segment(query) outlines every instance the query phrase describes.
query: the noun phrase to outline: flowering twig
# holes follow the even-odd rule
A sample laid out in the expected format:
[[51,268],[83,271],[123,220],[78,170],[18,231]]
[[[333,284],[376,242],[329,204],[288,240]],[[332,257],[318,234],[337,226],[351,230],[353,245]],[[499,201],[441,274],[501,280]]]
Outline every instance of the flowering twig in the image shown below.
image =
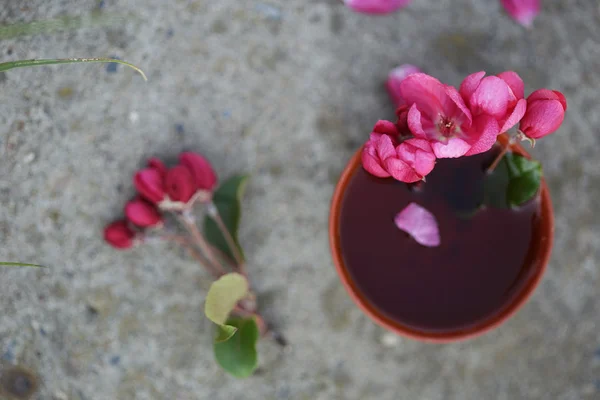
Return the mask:
[[239,272],[243,275],[247,277],[247,273],[244,260],[240,252],[238,247],[230,233],[221,217],[217,207],[212,201],[207,206],[207,212],[210,217],[213,218],[226,241],[228,246],[232,253],[237,264]]
[[160,239],[171,241],[177,243],[181,245],[187,250],[191,257],[197,261],[208,270],[211,274],[217,278],[221,276],[224,272],[221,269],[217,268],[211,263],[199,252],[195,249],[192,243],[186,238],[182,236],[178,235],[165,235],[160,237]]
[[218,276],[222,275],[226,273],[221,264],[214,254],[211,247],[205,239],[190,216],[186,216],[185,214],[180,214],[182,215],[177,215],[177,218],[182,224],[190,234],[209,262],[209,263],[214,270],[218,271]]

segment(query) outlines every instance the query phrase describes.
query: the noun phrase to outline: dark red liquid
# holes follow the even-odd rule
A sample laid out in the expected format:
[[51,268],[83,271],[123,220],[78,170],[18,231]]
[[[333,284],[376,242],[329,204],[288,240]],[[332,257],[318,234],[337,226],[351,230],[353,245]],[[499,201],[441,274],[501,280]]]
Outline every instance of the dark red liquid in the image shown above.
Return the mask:
[[[496,149],[487,153],[469,157],[439,160],[434,170],[419,190],[411,190],[407,184],[393,180],[375,178],[359,167],[349,183],[342,205],[340,220],[341,249],[346,266],[358,288],[374,307],[391,319],[418,330],[433,332],[444,332],[464,329],[491,319],[503,310],[533,275],[535,268],[529,264],[531,238],[539,223],[539,200],[532,201],[518,210],[487,208],[469,216],[482,198],[484,171],[496,154]],[[430,248],[420,245],[394,225],[394,216],[411,202],[415,202],[433,213],[439,224],[441,243],[440,247]]]

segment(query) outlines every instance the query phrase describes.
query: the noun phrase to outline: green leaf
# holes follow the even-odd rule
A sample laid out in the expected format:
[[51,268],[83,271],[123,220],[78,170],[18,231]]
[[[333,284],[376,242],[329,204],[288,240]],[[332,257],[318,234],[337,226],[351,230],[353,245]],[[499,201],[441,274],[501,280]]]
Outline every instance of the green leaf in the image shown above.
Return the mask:
[[24,263],[14,262],[0,262],[0,266],[4,266],[21,267],[28,267],[45,268],[45,266],[33,264]]
[[215,342],[221,342],[226,341],[232,337],[238,328],[226,325],[229,315],[235,307],[237,303],[247,295],[249,290],[248,280],[242,275],[237,273],[229,273],[221,277],[216,281],[211,284],[205,302],[205,316],[219,326]]
[[541,163],[513,153],[507,153],[498,164],[495,170],[486,177],[484,184],[485,198],[484,203],[490,206],[500,208],[504,208],[520,206],[533,198],[539,190],[541,184],[542,172]]
[[[244,256],[238,241],[238,233],[241,216],[241,202],[245,189],[248,178],[248,175],[238,175],[230,178],[221,184],[217,190],[213,193],[213,201],[224,223],[231,235],[238,248],[241,255]],[[216,222],[210,216],[205,218],[204,227],[204,232],[206,237],[209,242],[232,259],[236,259],[235,258],[220,230]]]
[[11,69],[24,67],[46,65],[62,64],[85,63],[118,63],[129,67],[137,71],[147,82],[147,78],[144,72],[136,66],[127,62],[121,60],[108,58],[72,58],[68,59],[48,59],[26,60],[22,60],[0,63],[0,73]]
[[538,193],[541,183],[542,175],[542,165],[537,161],[528,159],[522,156],[514,154],[507,154],[505,157],[508,168],[510,179],[507,190],[507,200],[510,206],[518,206],[523,204],[532,199]]
[[231,339],[225,342],[215,343],[214,348],[215,357],[220,366],[227,372],[237,378],[244,378],[250,376],[256,369],[258,362],[258,357],[256,349],[256,344],[260,336],[258,326],[253,318],[247,319],[237,318],[230,318],[227,322],[230,326],[235,326],[237,330]]

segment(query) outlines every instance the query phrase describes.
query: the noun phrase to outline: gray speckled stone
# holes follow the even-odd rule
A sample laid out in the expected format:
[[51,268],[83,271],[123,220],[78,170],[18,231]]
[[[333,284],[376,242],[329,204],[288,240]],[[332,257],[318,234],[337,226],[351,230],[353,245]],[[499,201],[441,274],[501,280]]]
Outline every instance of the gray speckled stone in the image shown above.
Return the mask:
[[[124,26],[98,27],[1,41],[2,59],[86,56],[119,56],[145,68],[149,82],[120,66],[112,73],[103,65],[51,67],[16,70],[1,75],[0,86],[4,99],[0,108],[0,259],[16,259],[52,265],[48,270],[0,269],[0,357],[8,364],[18,364],[37,372],[42,380],[38,400],[136,399],[311,400],[414,399],[438,400],[600,399],[600,214],[600,131],[600,7],[592,0],[544,1],[544,10],[529,33],[501,14],[498,1],[466,0],[416,0],[405,10],[389,17],[375,18],[353,14],[335,0],[173,0],[105,0],[103,12],[133,16]],[[353,305],[336,277],[328,251],[327,224],[329,201],[338,175],[377,119],[394,115],[382,85],[390,68],[408,61],[454,85],[467,73],[483,69],[493,73],[512,68],[526,78],[528,90],[542,86],[563,90],[569,101],[569,113],[560,134],[541,142],[534,152],[543,161],[556,208],[556,244],[547,275],[533,299],[503,327],[479,339],[455,345],[427,345],[387,336]],[[208,277],[181,252],[170,246],[148,246],[129,252],[116,252],[104,245],[100,233],[105,223],[120,215],[123,203],[132,195],[131,175],[152,154],[172,160],[184,148],[206,153],[223,177],[238,171],[252,172],[241,233],[255,287],[265,295],[265,312],[293,343],[284,353],[271,341],[260,342],[261,369],[255,377],[238,381],[227,376],[214,364],[210,342],[211,326],[200,314]],[[7,23],[90,13],[95,2],[32,0],[7,0],[0,9],[0,21]]]

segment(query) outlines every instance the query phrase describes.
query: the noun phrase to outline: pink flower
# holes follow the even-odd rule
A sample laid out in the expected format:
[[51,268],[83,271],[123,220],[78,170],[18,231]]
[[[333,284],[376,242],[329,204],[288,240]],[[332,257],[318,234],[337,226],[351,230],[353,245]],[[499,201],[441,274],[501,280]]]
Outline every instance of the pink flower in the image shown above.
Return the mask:
[[212,192],[217,183],[217,176],[210,163],[210,162],[200,155],[192,152],[185,152],[180,154],[179,159],[181,164],[189,170],[194,179],[196,185],[196,189]]
[[561,92],[545,89],[541,89],[532,93],[527,99],[527,111],[521,121],[520,126],[520,130],[528,137],[534,139],[538,139],[554,132],[559,128],[563,121],[567,106],[566,98]]
[[170,199],[170,200],[178,202],[187,203],[196,192],[196,184],[192,174],[184,165],[178,165],[168,170],[165,180],[166,191]]
[[400,93],[405,102],[411,106],[407,116],[407,124],[414,137],[428,140],[436,157],[441,158],[453,158],[481,153],[489,150],[494,143],[499,132],[498,122],[491,115],[481,114],[474,119],[469,109],[456,89],[447,85],[428,75],[421,73],[416,73],[408,76],[400,83]]
[[419,139],[413,139],[407,140],[396,147],[397,141],[394,135],[387,134],[396,132],[394,124],[388,121],[379,121],[374,128],[369,140],[365,145],[362,152],[362,163],[364,168],[370,173],[378,177],[385,178],[391,176],[397,180],[404,182],[415,182],[421,180],[434,169],[435,161],[435,157],[427,140]]
[[349,7],[355,11],[358,12],[370,14],[385,14],[393,12],[407,5],[411,0],[344,0],[344,3]]
[[158,210],[150,203],[140,198],[127,202],[125,209],[125,214],[128,220],[140,227],[151,227],[163,224],[162,217]]
[[115,248],[120,249],[127,249],[132,247],[135,243],[135,232],[129,228],[127,221],[123,220],[119,220],[113,222],[104,228],[104,240],[110,245]]
[[522,25],[526,27],[531,27],[536,16],[539,14],[541,6],[541,0],[501,0],[501,2],[508,14],[514,19]]
[[137,172],[134,177],[134,184],[139,194],[147,200],[155,204],[162,202],[165,198],[166,194],[165,192],[164,179],[159,170],[152,168],[146,168]]
[[395,106],[399,107],[405,104],[404,100],[400,93],[400,84],[405,78],[411,74],[421,72],[415,65],[405,64],[395,68],[390,72],[386,81],[386,88]]
[[518,123],[525,113],[527,103],[524,99],[524,83],[518,74],[512,71],[507,71],[497,75],[485,77],[485,71],[480,71],[466,77],[461,84],[459,91],[465,103],[469,108],[474,118],[484,114],[494,117],[498,123],[500,127],[499,133],[505,132]]
[[412,236],[416,242],[424,246],[431,247],[439,246],[441,242],[439,230],[437,222],[434,216],[426,209],[413,202],[404,208],[401,212],[397,214],[394,220],[397,227]]

